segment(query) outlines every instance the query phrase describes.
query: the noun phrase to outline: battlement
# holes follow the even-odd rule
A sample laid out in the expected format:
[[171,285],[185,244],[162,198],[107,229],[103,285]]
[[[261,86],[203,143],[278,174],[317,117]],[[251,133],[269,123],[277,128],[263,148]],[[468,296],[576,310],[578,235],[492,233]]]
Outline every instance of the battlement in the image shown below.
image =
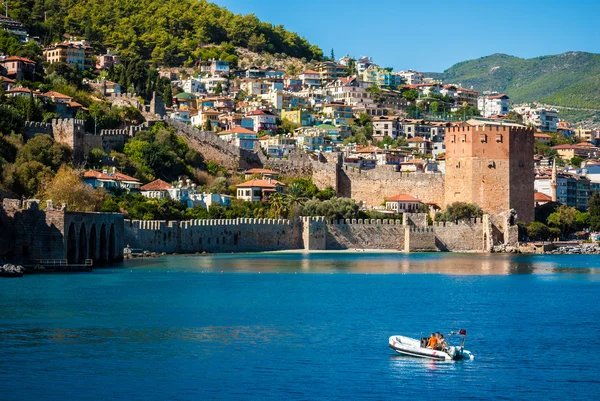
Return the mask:
[[153,230],[160,231],[168,228],[171,229],[178,229],[176,228],[187,229],[197,227],[236,226],[249,225],[247,226],[262,225],[271,225],[288,226],[292,225],[292,221],[288,219],[244,218],[239,218],[235,219],[201,219],[182,221],[136,220],[126,221],[133,228],[139,230]]
[[24,127],[27,128],[38,128],[47,130],[51,130],[52,129],[52,125],[51,123],[39,122],[27,121],[24,123]]
[[446,130],[446,133],[470,133],[479,132],[483,133],[487,132],[506,133],[517,134],[521,133],[526,134],[533,134],[533,129],[526,127],[517,126],[511,125],[489,124],[483,125],[477,125],[473,126],[465,125],[448,127]]
[[65,119],[52,119],[52,124],[53,126],[58,125],[71,125],[69,124],[77,125],[81,125],[81,126],[85,125],[85,121],[80,119],[67,118]]
[[332,225],[337,225],[337,226],[361,224],[364,225],[401,225],[403,224],[402,220],[398,219],[343,219],[339,220],[330,220],[328,223]]

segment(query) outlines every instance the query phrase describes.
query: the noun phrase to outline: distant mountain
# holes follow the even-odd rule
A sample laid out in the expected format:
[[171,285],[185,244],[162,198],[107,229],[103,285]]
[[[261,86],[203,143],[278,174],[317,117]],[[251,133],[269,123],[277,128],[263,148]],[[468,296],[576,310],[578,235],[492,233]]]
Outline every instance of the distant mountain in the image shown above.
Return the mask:
[[436,73],[426,74],[444,82],[460,84],[464,87],[472,87],[479,91],[491,90],[506,93],[515,103],[538,101],[542,103],[558,106],[581,109],[600,109],[600,54],[581,52],[569,52],[559,55],[544,56],[531,59],[524,59],[504,54],[495,54],[481,58],[458,63],[442,73]]

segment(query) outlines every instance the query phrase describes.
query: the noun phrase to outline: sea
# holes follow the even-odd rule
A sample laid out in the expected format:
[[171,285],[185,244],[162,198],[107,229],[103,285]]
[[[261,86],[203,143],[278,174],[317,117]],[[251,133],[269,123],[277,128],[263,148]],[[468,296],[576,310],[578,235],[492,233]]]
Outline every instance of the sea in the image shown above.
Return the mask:
[[[600,392],[600,257],[591,255],[544,255],[420,254],[352,252],[323,252],[315,253],[273,253],[172,256],[132,260],[88,273],[33,274],[17,279],[0,279],[0,400],[444,400],[595,400]],[[445,334],[462,329],[467,331],[465,348],[475,354],[474,360],[451,362],[432,361],[399,355],[387,346],[391,334],[419,338],[438,331]]]

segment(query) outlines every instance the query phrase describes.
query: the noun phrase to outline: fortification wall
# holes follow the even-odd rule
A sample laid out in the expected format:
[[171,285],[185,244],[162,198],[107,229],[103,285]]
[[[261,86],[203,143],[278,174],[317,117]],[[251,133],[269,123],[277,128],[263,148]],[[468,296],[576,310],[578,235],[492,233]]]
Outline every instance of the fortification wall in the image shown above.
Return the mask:
[[126,221],[125,228],[125,242],[132,247],[156,252],[179,253],[212,252],[246,252],[297,249],[302,249],[302,225],[288,220],[260,219],[242,219],[224,220],[194,220],[177,222],[173,221]]
[[327,224],[326,248],[334,250],[345,249],[389,249],[404,250],[405,228],[400,220],[344,220],[334,221]]
[[42,134],[53,135],[52,128],[52,123],[37,122],[27,121],[24,123],[23,133],[25,141],[26,141],[34,137],[35,135]]
[[191,147],[197,151],[203,156],[205,160],[210,160],[216,162],[225,167],[231,169],[246,169],[263,166],[267,159],[261,152],[255,152],[240,148],[221,139],[215,133],[203,131],[181,122],[168,118],[163,119],[167,124],[175,129],[177,134],[183,137]]
[[490,235],[487,226],[482,219],[474,219],[468,222],[462,221],[458,223],[440,222],[434,222],[432,227],[436,237],[436,243],[439,250],[446,251],[487,251],[487,242]]
[[395,172],[390,168],[380,167],[369,170],[361,170],[349,167],[340,169],[338,181],[338,195],[352,198],[358,201],[362,201],[368,206],[380,206],[385,198],[398,194],[409,194],[427,203],[444,204],[444,176],[440,174],[409,173]]

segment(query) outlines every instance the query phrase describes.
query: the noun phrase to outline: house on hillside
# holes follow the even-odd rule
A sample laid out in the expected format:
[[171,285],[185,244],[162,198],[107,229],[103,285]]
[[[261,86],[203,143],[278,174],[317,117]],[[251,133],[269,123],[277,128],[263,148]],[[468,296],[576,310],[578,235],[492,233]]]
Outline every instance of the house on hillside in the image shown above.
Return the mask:
[[244,183],[236,185],[237,191],[237,199],[252,202],[258,202],[267,201],[272,194],[278,193],[283,195],[285,184],[271,178],[264,180],[257,179],[248,181]]
[[14,56],[10,56],[0,60],[0,74],[15,80],[22,80],[26,79],[33,80],[35,72],[36,65],[35,61],[22,57]]
[[410,195],[406,194],[399,194],[385,199],[386,209],[391,210],[397,213],[418,213],[420,209],[422,202],[418,199]]

